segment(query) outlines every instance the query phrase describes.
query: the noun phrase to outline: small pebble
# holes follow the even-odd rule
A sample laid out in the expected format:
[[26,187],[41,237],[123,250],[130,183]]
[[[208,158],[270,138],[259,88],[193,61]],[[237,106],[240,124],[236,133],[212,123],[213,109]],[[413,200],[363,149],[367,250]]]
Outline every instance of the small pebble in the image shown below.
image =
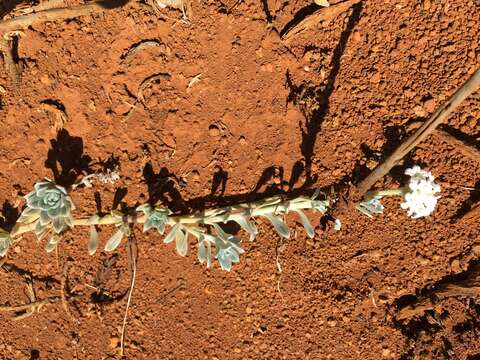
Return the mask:
[[213,137],[218,137],[220,134],[220,130],[217,125],[210,125],[209,130],[209,135]]
[[112,349],[117,348],[120,342],[120,339],[116,336],[112,336],[110,339],[110,346]]

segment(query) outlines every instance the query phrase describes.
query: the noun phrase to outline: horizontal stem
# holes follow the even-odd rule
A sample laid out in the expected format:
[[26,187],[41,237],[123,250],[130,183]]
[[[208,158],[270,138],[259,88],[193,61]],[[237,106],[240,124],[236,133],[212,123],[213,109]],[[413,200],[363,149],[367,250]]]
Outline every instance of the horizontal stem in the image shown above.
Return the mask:
[[392,189],[381,190],[375,191],[371,191],[367,193],[366,198],[369,198],[377,196],[403,196],[406,192],[410,191],[408,187],[400,187],[402,188]]
[[[168,225],[172,226],[179,223],[186,225],[224,223],[239,220],[246,217],[248,218],[270,214],[284,214],[290,211],[309,209],[313,208],[316,201],[306,197],[301,197],[290,200],[285,200],[282,196],[277,196],[252,203],[246,203],[234,206],[221,208],[216,208],[185,215],[175,215],[169,216]],[[91,217],[74,219],[72,221],[73,226],[112,225],[117,224],[120,222],[143,224],[147,219],[147,215],[136,216],[126,215],[122,218],[109,214],[99,218],[95,221],[92,221]],[[17,223],[11,233],[12,238],[28,232],[34,231],[36,225],[36,221],[28,224]],[[327,201],[324,205],[328,206]]]

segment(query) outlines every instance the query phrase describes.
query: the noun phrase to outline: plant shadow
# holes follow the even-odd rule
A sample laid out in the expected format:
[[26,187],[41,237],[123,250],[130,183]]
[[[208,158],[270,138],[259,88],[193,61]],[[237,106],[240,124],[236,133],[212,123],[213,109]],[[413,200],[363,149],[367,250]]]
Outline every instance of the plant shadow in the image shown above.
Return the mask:
[[5,229],[3,230],[9,231],[12,229],[16,222],[19,215],[19,210],[12,205],[8,200],[5,200],[2,207],[0,219],[0,228]]
[[48,152],[45,166],[52,171],[55,182],[60,185],[69,188],[77,181],[78,177],[89,170],[91,159],[88,155],[84,155],[84,149],[82,137],[71,136],[67,130],[62,129],[58,131],[56,139],[51,139],[51,148]]
[[471,193],[468,199],[467,199],[461,204],[459,208],[452,217],[451,221],[457,221],[463,217],[468,213],[470,212],[476,203],[480,202],[480,180],[478,180],[475,184],[474,188],[471,191]]
[[[312,171],[313,158],[317,136],[321,129],[321,126],[330,107],[330,98],[334,92],[335,82],[340,70],[341,62],[341,58],[346,48],[347,43],[353,31],[361,16],[363,5],[361,2],[352,6],[350,15],[344,29],[341,34],[340,39],[334,50],[330,65],[331,70],[327,78],[326,84],[319,87],[303,83],[299,85],[295,85],[288,70],[286,73],[286,84],[290,91],[287,102],[292,102],[301,108],[305,118],[305,124],[301,124],[302,140],[300,148],[304,163],[303,168],[304,174],[306,179],[302,187],[307,188],[313,185],[316,181],[317,177]],[[314,109],[305,108],[300,105],[305,102],[315,104]],[[297,168],[296,176],[299,176]]]

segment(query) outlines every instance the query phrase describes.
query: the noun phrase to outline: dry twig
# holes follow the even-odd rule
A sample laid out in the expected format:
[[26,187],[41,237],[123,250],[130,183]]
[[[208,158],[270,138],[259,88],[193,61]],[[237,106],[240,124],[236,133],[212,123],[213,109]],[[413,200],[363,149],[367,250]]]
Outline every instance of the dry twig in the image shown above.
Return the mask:
[[57,302],[61,300],[61,297],[52,297],[42,300],[37,300],[34,288],[33,283],[32,277],[28,274],[23,274],[26,282],[26,294],[30,302],[26,304],[13,306],[5,305],[0,305],[0,312],[15,312],[16,314],[14,320],[16,321],[24,319],[33,315],[34,314],[39,312],[44,305]]
[[416,146],[430,135],[435,130],[437,126],[444,122],[448,117],[463,101],[480,87],[480,70],[478,70],[437,110],[412,136],[411,136],[401,145],[380,165],[366,178],[357,186],[357,200],[361,199],[366,192],[379,180],[383,177]]
[[452,282],[448,282],[440,284],[434,289],[429,291],[411,304],[405,307],[401,308],[396,316],[397,320],[403,320],[418,315],[423,315],[426,310],[434,310],[436,307],[436,302],[446,298],[455,296],[477,298],[480,296],[480,265],[477,265],[466,271],[467,278],[461,280]]
[[112,1],[95,2],[66,8],[50,8],[44,11],[37,12],[17,17],[13,19],[2,21],[0,23],[0,33],[3,34],[10,31],[28,28],[30,26],[48,21],[65,20],[87,15],[97,12],[102,12],[125,4],[125,1],[119,0]]
[[137,94],[137,98],[126,115],[127,119],[132,115],[134,111],[140,103],[143,107],[147,106],[145,104],[144,91],[154,83],[163,80],[170,80],[172,75],[165,73],[161,73],[159,74],[155,74],[148,77],[143,80],[139,87]]
[[43,300],[39,300],[26,304],[14,306],[2,305],[0,305],[0,312],[19,312],[23,311],[30,312],[35,313],[33,312],[38,312],[44,305],[49,304],[55,303],[61,301],[61,297],[55,296],[57,297],[50,297]]
[[40,105],[40,109],[45,112],[53,115],[53,123],[51,126],[55,134],[60,130],[63,129],[68,120],[68,117],[64,109],[59,104],[48,102],[42,102]]
[[281,31],[282,39],[288,41],[294,37],[302,32],[311,28],[318,25],[321,21],[330,20],[337,18],[340,14],[348,10],[351,6],[357,4],[362,0],[348,0],[335,4],[333,4],[328,7],[321,8],[305,18],[301,21],[291,27],[287,24],[285,28]]
[[68,272],[72,263],[68,259],[65,263],[62,276],[61,279],[61,289],[60,287],[61,300],[63,308],[70,318],[74,319],[68,307],[68,300],[70,297],[70,291],[68,285]]

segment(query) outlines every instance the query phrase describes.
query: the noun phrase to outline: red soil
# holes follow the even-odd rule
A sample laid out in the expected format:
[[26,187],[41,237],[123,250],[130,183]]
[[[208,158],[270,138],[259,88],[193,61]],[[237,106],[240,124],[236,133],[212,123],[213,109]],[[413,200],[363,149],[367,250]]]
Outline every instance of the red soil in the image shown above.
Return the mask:
[[[118,206],[134,206],[152,198],[178,212],[258,199],[268,195],[293,192],[310,194],[309,189],[347,188],[361,179],[412,132],[410,123],[424,119],[474,72],[480,65],[480,3],[476,1],[365,0],[338,15],[329,17],[286,41],[278,36],[292,20],[310,14],[311,2],[264,0],[192,1],[191,23],[162,18],[150,6],[136,2],[102,13],[69,20],[36,25],[22,32],[18,45],[19,64],[23,65],[21,82],[13,83],[7,71],[1,72],[0,204],[4,204],[0,227],[14,223],[22,198],[38,180],[48,176],[66,184],[91,164],[111,158],[119,163],[122,179],[114,185],[98,186],[73,192],[78,216],[110,211],[115,195]],[[431,218],[409,220],[396,199],[385,202],[385,213],[372,221],[355,210],[343,215],[341,232],[315,214],[308,215],[316,226],[316,239],[308,240],[297,217],[287,216],[295,236],[282,242],[267,222],[258,221],[260,233],[253,244],[239,231],[246,253],[230,273],[221,271],[217,264],[209,271],[197,262],[194,243],[184,259],[156,233],[142,235],[138,227],[138,272],[127,324],[125,351],[129,359],[475,359],[480,357],[478,335],[480,307],[471,297],[453,296],[435,302],[435,307],[400,321],[398,310],[421,293],[468,270],[480,257],[479,215],[467,216],[479,200],[480,162],[467,158],[450,144],[431,136],[377,186],[387,188],[401,185],[405,166],[417,163],[431,170],[443,188],[437,209]],[[47,254],[30,233],[10,251],[0,273],[0,304],[26,304],[25,273],[31,276],[37,299],[59,296],[64,263],[71,260],[67,286],[80,297],[65,310],[61,302],[44,306],[37,314],[15,322],[13,312],[0,312],[0,354],[2,359],[104,359],[117,356],[129,282],[127,255],[123,246],[114,254],[87,255],[88,230],[76,228],[64,236],[57,253]],[[446,130],[477,147],[480,134],[480,93],[468,99],[447,122]],[[144,89],[144,104],[135,101],[143,80],[155,74],[168,74]],[[157,45],[145,47],[129,61],[124,61],[129,49],[143,40],[155,40]],[[51,107],[65,107],[66,121],[58,135],[59,119]],[[180,20],[180,11],[163,9],[161,14]],[[190,80],[200,73],[202,78],[189,88]],[[102,242],[114,229],[103,228]],[[92,286],[103,288],[103,298]]]

